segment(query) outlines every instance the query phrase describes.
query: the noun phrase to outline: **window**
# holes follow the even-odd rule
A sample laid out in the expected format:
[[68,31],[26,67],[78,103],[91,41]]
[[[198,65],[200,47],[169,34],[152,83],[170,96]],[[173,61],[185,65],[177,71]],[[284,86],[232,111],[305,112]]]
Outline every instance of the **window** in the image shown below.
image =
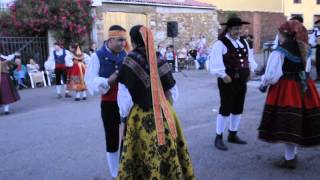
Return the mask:
[[291,17],[289,18],[296,17],[302,17],[303,19],[303,14],[291,14]]
[[301,4],[301,1],[303,0],[294,0],[294,4]]
[[319,19],[320,21],[320,15],[314,15],[314,22],[318,21]]

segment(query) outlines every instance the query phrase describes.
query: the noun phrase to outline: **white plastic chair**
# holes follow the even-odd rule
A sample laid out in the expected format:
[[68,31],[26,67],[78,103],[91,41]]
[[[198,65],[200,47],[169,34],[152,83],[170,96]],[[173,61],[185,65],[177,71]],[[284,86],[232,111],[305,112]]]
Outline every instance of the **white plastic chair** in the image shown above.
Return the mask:
[[[53,85],[51,83],[51,79],[54,78],[56,77],[54,76],[56,76],[54,72],[49,72],[47,69],[45,72],[47,76],[48,86],[49,86]],[[61,85],[63,85],[64,84],[62,78],[61,81]]]
[[38,81],[36,82],[33,78],[33,77],[32,73],[28,72],[29,77],[30,79],[32,89],[33,88],[35,88],[36,84],[39,83],[43,83],[44,87],[48,86],[47,85],[45,78],[44,73],[45,72],[41,71],[42,77],[42,81]]

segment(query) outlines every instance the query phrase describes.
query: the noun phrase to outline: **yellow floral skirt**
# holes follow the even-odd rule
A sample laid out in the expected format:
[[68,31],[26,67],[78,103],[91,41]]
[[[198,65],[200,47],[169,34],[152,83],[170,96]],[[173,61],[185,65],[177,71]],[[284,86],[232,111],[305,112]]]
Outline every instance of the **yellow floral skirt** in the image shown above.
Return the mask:
[[193,169],[186,142],[183,136],[182,130],[181,130],[178,118],[172,107],[170,107],[174,117],[178,135],[176,139],[173,139],[169,131],[168,123],[164,120],[165,134],[165,138],[166,142],[165,145],[159,146],[157,140],[157,136],[153,110],[145,111],[136,104],[131,111],[127,121],[126,130],[123,145],[118,178],[120,180],[184,180],[195,179]]

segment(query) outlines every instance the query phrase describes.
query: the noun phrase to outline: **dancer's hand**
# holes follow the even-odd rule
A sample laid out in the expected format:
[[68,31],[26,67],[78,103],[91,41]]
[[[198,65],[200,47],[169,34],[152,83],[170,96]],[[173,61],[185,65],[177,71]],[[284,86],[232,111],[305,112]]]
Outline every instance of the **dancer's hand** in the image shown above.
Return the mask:
[[260,92],[265,93],[267,91],[268,87],[268,86],[259,85],[261,86],[259,88]]
[[117,84],[118,72],[116,72],[111,75],[110,76],[108,79],[108,82],[110,86],[114,85],[116,82]]
[[226,75],[227,76],[223,77],[223,82],[227,84],[232,82],[232,80],[230,76]]

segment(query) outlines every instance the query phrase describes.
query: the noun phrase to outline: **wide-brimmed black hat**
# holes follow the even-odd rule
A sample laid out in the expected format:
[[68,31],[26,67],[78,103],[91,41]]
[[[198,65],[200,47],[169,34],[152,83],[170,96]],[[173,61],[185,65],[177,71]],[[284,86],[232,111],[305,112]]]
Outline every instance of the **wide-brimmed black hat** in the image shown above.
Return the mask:
[[314,22],[316,23],[313,24],[319,24],[320,23],[320,19]]
[[239,26],[247,24],[251,24],[249,22],[243,21],[238,17],[232,17],[230,18],[229,18],[227,22],[223,23],[221,23],[221,25],[225,25],[229,27],[235,26]]

